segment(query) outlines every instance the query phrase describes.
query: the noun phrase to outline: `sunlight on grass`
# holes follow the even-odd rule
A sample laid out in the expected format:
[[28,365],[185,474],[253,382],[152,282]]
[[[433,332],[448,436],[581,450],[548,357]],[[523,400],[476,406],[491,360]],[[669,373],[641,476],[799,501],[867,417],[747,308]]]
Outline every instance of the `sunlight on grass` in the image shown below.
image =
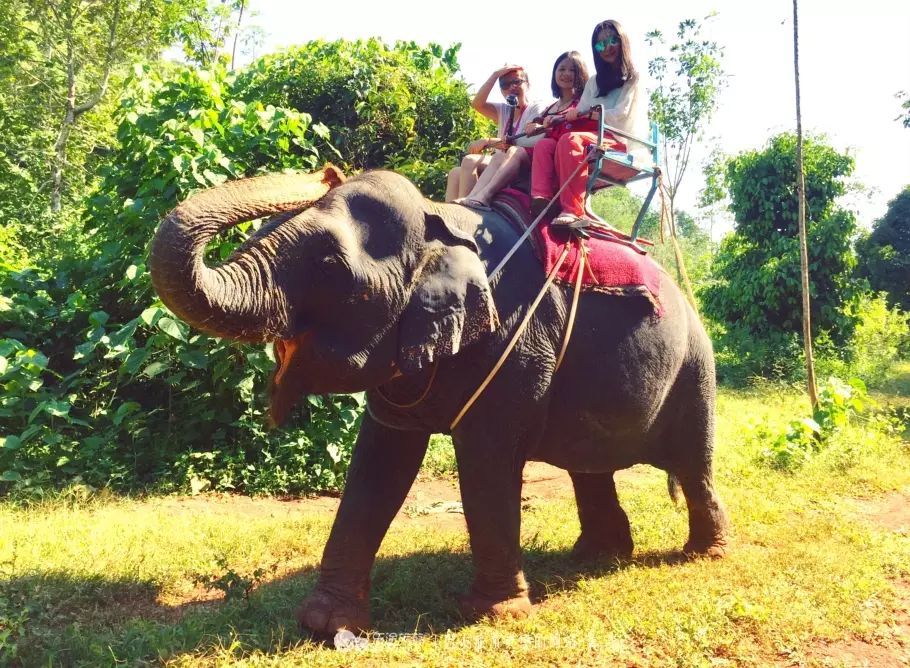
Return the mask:
[[[463,624],[455,611],[454,596],[469,585],[471,568],[466,532],[426,517],[394,523],[374,569],[371,606],[378,638],[353,655],[301,640],[293,621],[293,608],[310,588],[333,515],[332,506],[224,497],[62,500],[30,507],[0,506],[0,606],[7,605],[8,647],[14,647],[21,665],[57,664],[90,666],[165,661],[173,665],[316,666],[416,664],[445,666],[578,665],[766,665],[782,656],[794,661],[811,642],[878,637],[901,604],[894,582],[910,580],[910,537],[906,531],[890,531],[858,513],[858,503],[910,486],[908,443],[857,424],[840,433],[828,448],[797,473],[774,472],[756,463],[766,437],[809,409],[803,397],[769,387],[720,394],[716,478],[732,521],[732,552],[724,561],[682,561],[678,553],[686,537],[686,513],[669,501],[664,473],[643,466],[618,476],[619,495],[632,524],[637,553],[631,562],[579,566],[568,557],[579,528],[571,493],[529,504],[523,514],[522,542],[536,611],[528,621]],[[446,439],[435,439],[425,475],[451,472],[451,447]]]

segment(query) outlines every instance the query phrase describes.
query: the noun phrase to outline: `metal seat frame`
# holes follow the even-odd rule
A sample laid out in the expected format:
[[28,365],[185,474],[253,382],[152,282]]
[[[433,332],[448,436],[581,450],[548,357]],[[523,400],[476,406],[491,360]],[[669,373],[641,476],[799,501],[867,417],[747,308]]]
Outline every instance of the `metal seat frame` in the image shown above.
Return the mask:
[[[659,187],[660,175],[659,129],[655,122],[650,122],[650,136],[648,140],[633,136],[605,123],[601,112],[596,144],[590,147],[587,159],[591,165],[586,187],[585,204],[585,214],[611,228],[608,223],[595,214],[590,207],[591,197],[595,191],[607,187],[619,186],[624,187],[632,182],[651,179],[651,187],[643,203],[629,236],[632,244],[636,244],[639,230],[652,200]],[[604,150],[602,146],[605,132],[630,140],[647,147],[651,154],[651,164],[646,166],[637,166],[633,164],[633,154],[610,150]],[[600,173],[607,161],[630,169],[637,170],[636,174],[623,181],[614,180]],[[591,111],[601,111],[601,106],[594,106]]]

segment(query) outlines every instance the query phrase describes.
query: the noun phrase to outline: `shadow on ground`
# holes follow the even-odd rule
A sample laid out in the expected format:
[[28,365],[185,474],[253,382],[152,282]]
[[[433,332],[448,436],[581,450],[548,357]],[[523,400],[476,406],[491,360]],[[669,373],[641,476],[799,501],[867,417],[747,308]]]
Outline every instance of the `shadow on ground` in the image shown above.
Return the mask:
[[[159,587],[151,581],[111,580],[98,577],[81,578],[57,572],[39,573],[0,580],[0,605],[4,600],[24,614],[12,619],[12,634],[4,641],[0,634],[0,650],[7,644],[7,653],[0,652],[0,664],[90,666],[154,663],[183,654],[194,655],[239,644],[239,655],[258,651],[267,654],[281,653],[309,638],[301,637],[294,623],[294,609],[315,584],[316,570],[310,567],[261,585],[246,598],[197,600],[173,607],[159,603]],[[374,567],[371,609],[376,632],[440,634],[466,625],[455,608],[455,596],[468,588],[472,569],[469,553],[436,551],[380,558]],[[609,577],[611,573],[631,565],[642,568],[682,562],[681,553],[647,554],[629,561],[577,564],[566,550],[525,549],[526,572],[532,587],[532,599],[536,605],[558,593],[574,590],[582,578]]]

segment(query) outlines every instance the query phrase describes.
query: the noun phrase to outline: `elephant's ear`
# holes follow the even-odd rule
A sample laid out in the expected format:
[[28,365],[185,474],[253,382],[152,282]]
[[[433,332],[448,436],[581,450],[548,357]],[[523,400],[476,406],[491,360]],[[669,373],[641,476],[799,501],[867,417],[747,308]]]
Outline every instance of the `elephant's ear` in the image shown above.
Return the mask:
[[428,262],[418,279],[419,283],[403,313],[399,326],[398,366],[405,373],[413,373],[425,368],[443,356],[454,355],[463,347],[478,340],[498,327],[498,317],[483,264],[478,255],[477,247],[472,238],[433,212],[425,215],[427,238],[438,247],[438,254]]

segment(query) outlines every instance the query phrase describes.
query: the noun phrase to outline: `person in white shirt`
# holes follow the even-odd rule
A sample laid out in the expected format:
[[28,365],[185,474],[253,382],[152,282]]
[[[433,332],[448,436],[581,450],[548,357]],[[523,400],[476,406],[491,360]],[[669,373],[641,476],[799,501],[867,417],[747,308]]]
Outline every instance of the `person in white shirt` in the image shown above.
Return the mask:
[[[646,115],[647,97],[632,59],[628,36],[616,20],[606,20],[596,26],[592,35],[592,45],[596,74],[588,80],[578,105],[566,113],[566,121],[573,122],[581,115],[589,113],[596,120],[602,112],[606,124],[633,136],[644,138],[648,136],[648,123]],[[569,224],[584,216],[584,203],[586,184],[588,176],[587,147],[596,142],[596,134],[592,132],[570,132],[560,138],[555,151],[555,164],[559,184],[570,181],[560,195],[561,214],[553,220],[553,224]],[[645,160],[649,154],[644,146],[636,147],[634,142],[605,131],[603,147],[624,152],[631,152],[637,161]],[[611,165],[609,175],[619,181],[634,174],[635,170],[625,167]],[[600,105],[601,111],[591,111],[593,107]]]
[[[528,78],[523,68],[515,65],[508,65],[494,71],[476,93],[472,103],[474,109],[497,123],[499,137],[478,139],[469,145],[467,154],[459,166],[450,171],[447,184],[446,202],[452,201],[476,208],[487,209],[494,194],[529,170],[531,149],[541,137],[514,136],[523,134],[533,119],[542,114],[541,103],[528,101]],[[492,102],[488,99],[497,80],[501,93],[508,103]],[[492,156],[483,154],[484,150],[497,149]]]

